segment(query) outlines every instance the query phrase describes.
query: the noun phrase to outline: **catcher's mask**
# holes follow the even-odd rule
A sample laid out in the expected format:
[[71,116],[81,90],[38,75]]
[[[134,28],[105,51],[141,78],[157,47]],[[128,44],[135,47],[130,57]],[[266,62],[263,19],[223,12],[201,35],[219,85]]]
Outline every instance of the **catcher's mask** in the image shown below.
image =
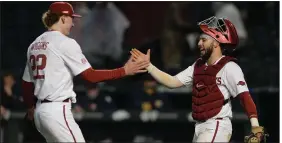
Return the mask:
[[202,31],[206,34],[212,37],[220,43],[226,45],[230,45],[234,51],[237,45],[239,41],[239,40],[235,26],[227,19],[223,18],[219,18],[219,19],[214,16],[212,17],[211,17],[198,23],[199,26]]

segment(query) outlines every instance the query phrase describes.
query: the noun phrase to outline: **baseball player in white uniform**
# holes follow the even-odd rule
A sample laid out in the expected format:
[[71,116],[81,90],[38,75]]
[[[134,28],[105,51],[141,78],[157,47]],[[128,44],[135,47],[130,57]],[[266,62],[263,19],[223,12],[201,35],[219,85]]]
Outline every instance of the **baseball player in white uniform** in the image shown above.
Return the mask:
[[[160,83],[170,88],[175,88],[183,86],[192,87],[192,117],[196,122],[193,142],[229,142],[232,134],[232,126],[231,121],[232,115],[231,98],[239,97],[240,100],[250,120],[252,128],[252,131],[257,130],[263,131],[263,127],[260,127],[257,117],[256,107],[251,97],[242,71],[236,62],[236,59],[232,57],[224,55],[225,52],[229,52],[235,49],[235,48],[238,43],[238,38],[236,30],[233,24],[228,19],[212,17],[199,23],[199,26],[203,33],[199,38],[198,46],[199,48],[201,57],[192,65],[183,71],[174,76],[172,76],[160,70],[151,63],[147,68],[148,72]],[[146,55],[135,49],[130,52],[134,56],[134,60],[139,61],[146,60],[150,61],[150,51],[149,49]]]
[[[73,77],[79,75],[84,79],[91,82],[96,82],[117,79],[127,75],[131,75],[147,71],[143,69],[151,63],[147,61],[134,62],[131,57],[124,67],[111,70],[94,70],[88,62],[82,52],[80,47],[76,41],[66,36],[68,36],[73,25],[73,18],[81,16],[75,14],[71,5],[65,2],[53,2],[50,6],[48,11],[44,13],[42,20],[48,30],[38,37],[36,39],[29,47],[27,53],[27,61],[23,77],[23,94],[24,100],[28,108],[28,119],[34,119],[35,125],[38,130],[45,138],[47,142],[86,142],[79,127],[73,117],[71,110],[71,103],[76,103],[76,95],[73,89]],[[35,104],[34,96],[38,100]]]

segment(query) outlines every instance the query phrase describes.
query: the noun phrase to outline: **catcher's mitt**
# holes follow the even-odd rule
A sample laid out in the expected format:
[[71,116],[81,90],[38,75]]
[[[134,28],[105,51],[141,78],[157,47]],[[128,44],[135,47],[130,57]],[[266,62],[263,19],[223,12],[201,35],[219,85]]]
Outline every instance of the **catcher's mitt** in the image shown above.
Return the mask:
[[270,136],[266,133],[265,132],[264,127],[258,126],[260,127],[252,127],[252,131],[250,135],[249,136],[245,136],[244,142],[247,143],[257,143],[266,142],[266,137]]

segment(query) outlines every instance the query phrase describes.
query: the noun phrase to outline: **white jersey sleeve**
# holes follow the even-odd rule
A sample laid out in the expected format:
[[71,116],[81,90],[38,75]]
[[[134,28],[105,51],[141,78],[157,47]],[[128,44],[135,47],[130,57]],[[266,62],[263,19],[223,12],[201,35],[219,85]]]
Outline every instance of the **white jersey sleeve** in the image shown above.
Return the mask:
[[188,67],[188,68],[174,76],[180,81],[180,82],[186,86],[191,86],[193,82],[192,83],[193,79],[193,77],[195,62],[194,64]]
[[230,62],[226,64],[225,71],[225,78],[223,79],[225,83],[227,88],[231,94],[231,96],[235,97],[239,94],[243,92],[249,91],[247,84],[244,78],[244,75],[240,67],[234,62]]
[[60,47],[62,51],[62,57],[64,61],[69,68],[73,74],[75,76],[79,74],[87,69],[91,67],[91,66],[86,58],[82,52],[82,51],[79,45],[76,41],[72,39],[64,40]]
[[26,64],[22,79],[27,82],[34,82],[33,75],[32,77],[32,72],[29,65],[29,62],[26,62]]

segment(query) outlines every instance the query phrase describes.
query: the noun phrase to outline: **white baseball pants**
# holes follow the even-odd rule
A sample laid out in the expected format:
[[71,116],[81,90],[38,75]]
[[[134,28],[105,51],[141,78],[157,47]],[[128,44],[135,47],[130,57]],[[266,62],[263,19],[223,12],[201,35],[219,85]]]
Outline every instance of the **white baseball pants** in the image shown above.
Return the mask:
[[80,129],[78,125],[75,121],[73,117],[73,115],[71,111],[71,102],[55,102],[43,103],[37,102],[36,108],[35,110],[34,119],[37,130],[44,136],[47,142],[85,142],[85,140]]
[[231,122],[229,118],[225,118],[221,119],[210,119],[204,122],[197,122],[195,126],[195,131],[194,135],[193,142],[207,142],[211,143],[218,142],[229,142],[232,134],[232,126]]

